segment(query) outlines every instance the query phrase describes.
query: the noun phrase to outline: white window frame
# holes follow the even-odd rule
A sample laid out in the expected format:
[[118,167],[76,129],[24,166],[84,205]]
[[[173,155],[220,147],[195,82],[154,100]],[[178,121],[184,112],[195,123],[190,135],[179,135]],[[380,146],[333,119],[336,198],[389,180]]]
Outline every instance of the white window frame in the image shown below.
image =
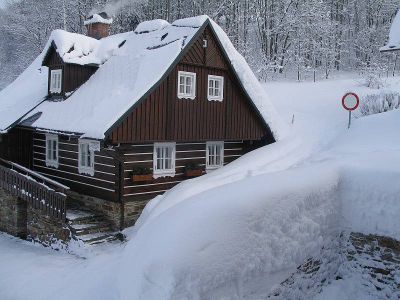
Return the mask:
[[[176,143],[154,143],[153,158],[153,176],[154,178],[163,177],[174,177],[176,173],[175,164],[176,166]],[[157,166],[157,158],[158,160],[157,153],[157,149],[159,148],[169,148],[172,150],[171,153],[171,168],[169,169],[158,169]]]
[[[224,93],[224,77],[222,76],[212,75],[208,75],[208,81],[207,92],[208,100],[211,101],[223,101]],[[220,86],[220,93],[218,96],[212,95],[210,94],[210,90],[211,86],[210,85],[210,81],[214,82],[213,85],[213,89],[215,93],[215,83],[216,81],[219,82]]]
[[[96,151],[100,151],[100,145],[99,141],[87,140],[83,139],[79,139],[78,148],[78,170],[80,174],[84,174],[92,176],[94,176],[95,170],[95,156],[94,152]],[[85,155],[87,159],[89,157],[90,161],[89,162],[86,160],[82,160],[82,155],[83,155],[82,151],[85,149],[83,147],[88,147],[85,150]]]
[[[178,93],[178,98],[181,99],[189,99],[194,100],[196,97],[196,73],[182,71],[178,71],[177,89]],[[192,78],[191,93],[187,93],[187,91],[186,91],[182,93],[180,89],[181,85],[181,77],[187,78],[188,77]],[[186,83],[186,78],[185,81]]]
[[[209,141],[211,142],[206,142],[206,170],[214,170],[219,168],[223,166],[224,164],[224,142],[222,141]],[[220,154],[219,152],[220,158],[220,164],[218,164],[210,163],[210,154],[209,147],[218,147],[216,146],[220,146]]]
[[[45,147],[46,155],[46,165],[47,167],[51,167],[58,168],[59,166],[59,146],[58,135],[52,134],[46,134],[46,143]],[[55,150],[54,148],[55,145]],[[55,158],[54,156],[55,153]]]
[[53,93],[61,93],[62,89],[62,69],[56,69],[50,71],[50,92]]

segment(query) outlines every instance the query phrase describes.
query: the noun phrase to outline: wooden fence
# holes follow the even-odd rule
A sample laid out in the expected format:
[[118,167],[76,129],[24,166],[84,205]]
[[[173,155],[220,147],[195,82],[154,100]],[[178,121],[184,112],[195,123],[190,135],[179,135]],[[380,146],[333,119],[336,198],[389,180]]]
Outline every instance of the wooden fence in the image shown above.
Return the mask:
[[[69,188],[62,185],[36,174],[30,170],[16,164],[4,161],[0,159],[0,187],[10,193],[11,195],[19,197],[31,204],[33,208],[38,209],[49,216],[65,222],[66,212],[66,197],[65,190]],[[10,167],[3,166],[8,163]],[[35,176],[40,176],[36,179]]]

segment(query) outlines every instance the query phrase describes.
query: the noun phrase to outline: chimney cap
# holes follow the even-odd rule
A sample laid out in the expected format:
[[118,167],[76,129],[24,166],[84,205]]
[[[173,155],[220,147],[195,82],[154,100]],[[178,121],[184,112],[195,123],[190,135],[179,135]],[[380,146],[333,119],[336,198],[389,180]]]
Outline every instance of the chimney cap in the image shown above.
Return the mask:
[[84,21],[84,25],[87,26],[93,24],[99,23],[104,24],[111,25],[113,21],[114,20],[110,17],[108,15],[106,12],[102,12],[98,14],[94,14],[90,16]]

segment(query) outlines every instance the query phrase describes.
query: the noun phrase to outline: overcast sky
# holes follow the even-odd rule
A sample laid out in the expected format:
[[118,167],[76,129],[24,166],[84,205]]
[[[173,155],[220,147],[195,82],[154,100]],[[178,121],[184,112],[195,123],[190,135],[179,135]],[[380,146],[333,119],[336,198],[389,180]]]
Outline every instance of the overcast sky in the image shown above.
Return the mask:
[[3,8],[6,0],[0,0],[0,8]]

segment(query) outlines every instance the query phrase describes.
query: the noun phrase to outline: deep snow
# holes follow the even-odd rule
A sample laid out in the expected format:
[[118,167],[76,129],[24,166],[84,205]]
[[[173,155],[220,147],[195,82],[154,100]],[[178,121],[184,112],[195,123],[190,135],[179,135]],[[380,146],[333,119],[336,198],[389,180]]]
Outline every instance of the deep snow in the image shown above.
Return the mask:
[[[400,238],[400,204],[397,199],[400,162],[398,140],[398,129],[400,125],[400,110],[354,120],[351,130],[347,129],[347,113],[341,108],[340,97],[350,90],[363,94],[375,92],[362,87],[358,80],[331,80],[317,83],[268,83],[265,88],[284,119],[289,122],[295,117],[288,137],[277,143],[250,153],[227,166],[208,175],[181,184],[161,197],[154,199],[147,207],[137,226],[126,231],[129,239],[127,245],[98,248],[82,254],[88,259],[77,258],[37,247],[0,234],[0,299],[89,299],[263,299],[273,286],[285,279],[308,257],[314,255],[341,230],[380,234]],[[323,291],[325,295],[350,295],[352,284],[342,284],[339,288],[330,285]],[[391,80],[392,86],[400,86],[399,77]]]

